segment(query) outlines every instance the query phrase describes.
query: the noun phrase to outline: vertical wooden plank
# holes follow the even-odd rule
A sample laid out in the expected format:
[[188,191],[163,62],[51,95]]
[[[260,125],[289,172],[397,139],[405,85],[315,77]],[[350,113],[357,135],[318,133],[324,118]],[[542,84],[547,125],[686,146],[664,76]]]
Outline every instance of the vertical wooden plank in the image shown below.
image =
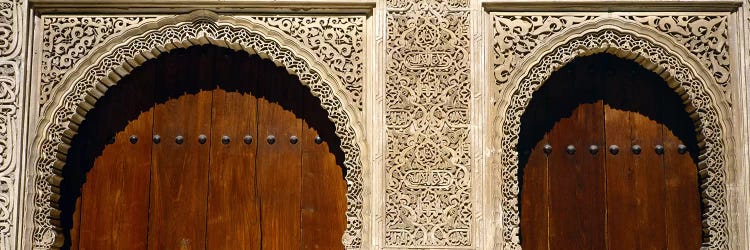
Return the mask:
[[[319,100],[310,94],[308,89],[304,87],[297,81],[291,81],[290,88],[301,92],[304,110],[302,132],[300,137],[302,148],[302,197],[301,204],[302,208],[301,221],[301,249],[343,249],[342,236],[346,228],[346,218],[345,214],[347,209],[346,192],[347,187],[342,166],[337,161],[343,163],[344,155],[340,148],[340,140],[336,137],[334,124],[328,119],[326,111],[321,108]],[[321,143],[315,141],[319,135]]]
[[[153,159],[150,207],[149,249],[204,249],[205,243],[208,172],[210,143],[199,144],[197,140],[199,134],[208,134],[210,130],[211,108],[212,95],[208,90],[212,89],[211,80],[214,58],[202,47],[195,47],[185,50],[174,50],[160,59],[159,76],[157,83],[157,104],[154,113],[154,134],[161,136],[161,142],[153,145]],[[185,138],[183,144],[176,144],[175,139],[178,135]]]
[[[253,95],[256,90],[258,71],[254,69],[259,59],[253,60],[246,54],[225,49],[217,50],[215,78],[219,88],[213,91],[213,102],[212,123],[210,136],[211,152],[211,159],[208,204],[207,249],[231,249],[241,245],[243,249],[260,249],[261,242],[259,200],[256,195],[255,170],[257,144],[265,141],[259,139],[257,133],[256,108],[257,100]],[[254,139],[248,144],[242,140],[247,134]],[[228,136],[231,141],[226,144],[222,143],[222,136]]]
[[[604,179],[601,158],[597,155],[591,156],[587,149],[590,144],[598,144],[601,139],[603,129],[600,122],[602,118],[602,109],[601,102],[590,102],[592,72],[588,67],[599,62],[591,58],[586,58],[570,64],[572,75],[562,76],[560,84],[560,91],[550,90],[560,96],[550,99],[553,117],[561,117],[549,135],[551,144],[554,148],[549,160],[550,220],[550,248],[569,249],[605,249],[604,231],[605,227],[604,190]],[[576,148],[575,153],[567,153],[566,149],[570,144]]]
[[[296,249],[300,248],[301,148],[300,143],[294,144],[290,143],[290,136],[300,136],[302,131],[301,121],[292,110],[300,110],[300,94],[293,91],[286,91],[288,84],[288,77],[283,69],[277,68],[268,61],[263,61],[261,78],[258,82],[261,92],[258,98],[258,133],[261,141],[258,147],[257,171],[258,179],[258,191],[261,201],[261,215],[262,249]],[[273,144],[266,142],[266,137],[270,135],[275,136],[276,140]]]
[[618,154],[607,153],[606,157],[607,181],[607,233],[608,249],[638,249],[638,216],[639,206],[636,202],[638,198],[636,194],[636,177],[631,148],[631,130],[633,123],[629,112],[626,108],[629,102],[631,90],[627,85],[628,81],[624,77],[621,71],[616,71],[611,75],[606,83],[605,100],[605,110],[606,146],[617,145],[620,149]]
[[633,155],[632,163],[634,171],[635,184],[634,196],[637,207],[637,231],[633,233],[638,235],[638,249],[666,249],[664,207],[665,196],[663,160],[654,150],[655,146],[661,143],[661,116],[658,101],[661,97],[655,92],[661,87],[666,86],[657,75],[647,71],[633,62],[626,62],[622,61],[617,63],[622,70],[633,72],[631,80],[623,84],[630,90],[628,94],[628,104],[631,123],[631,145],[639,145],[642,149],[641,153],[634,153],[631,148],[624,152]]
[[[662,107],[666,123],[663,127],[663,141],[665,149],[664,157],[666,204],[666,225],[667,249],[699,249],[702,241],[702,234],[700,194],[696,160],[697,156],[697,141],[692,122],[686,113],[679,97],[671,91],[666,91]],[[680,144],[686,145],[690,150],[684,154],[680,154],[677,149]]]
[[[91,129],[82,135],[89,135],[88,154],[95,157],[92,168],[87,176],[87,182],[84,186],[81,206],[88,208],[81,211],[82,222],[81,227],[82,236],[80,244],[80,249],[145,249],[148,224],[149,182],[151,159],[151,145],[148,140],[140,140],[135,143],[130,142],[129,137],[149,138],[152,132],[153,114],[150,109],[154,99],[153,81],[154,73],[153,64],[147,63],[122,80],[119,84],[108,92],[106,97],[99,101],[97,108],[91,112],[85,129]],[[107,142],[112,135],[116,135],[114,142]],[[113,119],[113,114],[117,114],[117,119]]]
[[542,87],[534,96],[522,119],[522,125],[518,147],[519,153],[519,176],[522,182],[520,193],[521,203],[521,241],[523,249],[549,249],[549,196],[547,156],[544,151],[544,145],[549,144],[547,133],[551,120],[547,112],[548,107],[547,98],[550,94],[547,87],[558,83],[553,83]]
[[76,250],[80,249],[79,243],[80,241],[80,235],[81,211],[81,207],[82,209],[81,203],[82,197],[78,197],[75,201],[75,209],[72,216],[72,226],[70,230],[69,238],[71,242],[70,243],[70,250]]
[[[577,116],[576,105],[571,102],[575,98],[573,86],[574,82],[573,72],[575,68],[567,68],[560,71],[557,79],[551,77],[547,84],[553,94],[549,96],[550,103],[558,104],[550,106],[550,119],[556,121],[548,136],[552,151],[549,156],[548,166],[549,182],[549,241],[562,249],[582,249],[586,245],[577,222],[581,218],[576,205],[575,185],[578,181],[574,172],[576,165],[575,155],[570,155],[565,152],[566,146],[573,143],[577,136],[576,132],[577,128],[575,122]],[[573,113],[567,113],[570,109]],[[566,67],[573,67],[572,64]]]
[[[606,168],[604,164],[605,153],[604,146],[605,139],[604,114],[602,95],[603,81],[607,73],[606,68],[595,67],[576,70],[575,91],[579,96],[580,105],[578,109],[578,115],[576,123],[578,128],[575,143],[576,150],[575,154],[578,165],[575,173],[578,180],[576,187],[576,204],[580,210],[580,217],[578,223],[581,223],[582,238],[586,244],[584,249],[606,249],[606,204],[605,200],[606,194]],[[599,147],[599,151],[595,154],[591,153],[588,148],[593,145]],[[588,67],[600,66],[600,60],[593,60]]]

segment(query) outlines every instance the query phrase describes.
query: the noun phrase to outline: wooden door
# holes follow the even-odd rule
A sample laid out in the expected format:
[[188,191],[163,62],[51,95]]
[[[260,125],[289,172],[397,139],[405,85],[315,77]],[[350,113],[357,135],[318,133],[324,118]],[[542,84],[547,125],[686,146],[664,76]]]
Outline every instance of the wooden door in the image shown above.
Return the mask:
[[554,74],[536,94],[523,117],[519,144],[521,192],[521,240],[523,249],[699,249],[702,240],[700,194],[696,163],[698,150],[693,123],[683,109],[682,102],[659,76],[644,69],[638,64],[606,54],[600,54],[577,59]]
[[60,222],[61,226],[71,228],[66,247],[73,249],[343,249],[341,238],[346,226],[346,187],[342,165],[343,156],[331,122],[317,100],[298,80],[270,62],[245,53],[209,46],[175,50],[137,69],[109,91],[88,115],[73,143],[61,188],[66,195],[61,202],[66,220]]

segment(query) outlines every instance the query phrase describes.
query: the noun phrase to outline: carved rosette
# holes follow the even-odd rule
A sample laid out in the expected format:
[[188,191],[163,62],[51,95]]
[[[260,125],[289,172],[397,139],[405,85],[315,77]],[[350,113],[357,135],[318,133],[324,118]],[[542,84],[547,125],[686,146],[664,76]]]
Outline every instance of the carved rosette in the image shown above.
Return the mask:
[[364,186],[361,156],[361,125],[351,104],[344,98],[345,92],[325,70],[322,65],[312,60],[314,56],[306,53],[304,58],[296,53],[302,53],[300,48],[280,43],[278,37],[268,38],[267,34],[280,35],[259,26],[228,17],[223,17],[199,11],[197,19],[193,14],[144,24],[133,30],[126,32],[99,48],[94,48],[90,56],[83,57],[83,64],[71,68],[72,73],[64,77],[58,90],[50,96],[47,108],[43,111],[46,120],[41,126],[41,141],[34,147],[40,155],[35,163],[37,174],[33,182],[36,192],[34,199],[34,224],[33,241],[34,247],[45,249],[62,242],[56,239],[56,230],[49,220],[59,213],[50,203],[57,194],[48,179],[56,175],[65,164],[67,149],[87,111],[94,107],[96,100],[121,78],[144,62],[175,48],[211,44],[256,53],[285,67],[299,77],[300,81],[310,88],[311,93],[320,99],[322,106],[336,126],[336,133],[341,139],[341,147],[345,155],[344,165],[347,169],[347,227],[343,240],[346,249],[357,249],[362,246]]
[[65,73],[90,52],[94,48],[107,40],[111,36],[133,28],[147,21],[155,20],[157,16],[115,16],[111,17],[99,16],[82,17],[78,16],[44,16],[41,21],[43,26],[41,71],[39,91],[39,102],[40,108],[46,104],[52,90],[62,79]]
[[388,1],[387,23],[386,110],[386,132],[387,138],[385,202],[385,245],[395,247],[472,246],[471,160],[469,135],[471,86],[470,79],[470,46],[468,1],[398,1]]
[[242,18],[254,21],[280,31],[309,48],[316,56],[326,64],[341,82],[349,93],[350,103],[355,104],[359,110],[363,111],[363,102],[362,98],[364,78],[364,29],[366,20],[364,16],[332,17],[304,16],[250,16]]
[[[526,54],[530,57],[517,65],[527,65],[518,68],[519,72],[510,72],[510,78],[504,81],[510,86],[497,87],[502,101],[496,103],[498,112],[495,118],[497,125],[495,139],[499,153],[499,161],[494,172],[494,179],[498,179],[495,192],[495,203],[497,207],[496,220],[501,224],[497,233],[496,249],[520,249],[520,233],[518,157],[515,147],[518,142],[521,118],[534,93],[549,77],[552,73],[576,57],[596,53],[612,53],[618,56],[634,60],[664,77],[670,86],[684,98],[689,110],[693,111],[704,149],[699,165],[701,176],[703,215],[704,247],[711,249],[728,249],[726,185],[726,163],[725,126],[719,114],[726,114],[730,103],[720,95],[716,101],[711,97],[721,93],[721,89],[711,81],[715,76],[707,69],[695,69],[700,60],[695,60],[695,65],[690,64],[691,59],[687,59],[694,50],[671,47],[651,40],[658,32],[620,19],[609,19],[607,23],[616,23],[646,32],[654,32],[646,35],[610,26],[604,28],[604,22],[595,21],[585,22],[578,27],[560,31],[560,36],[553,35],[546,41],[538,42],[544,46]],[[494,23],[496,33],[514,31],[514,29],[496,30],[505,24]]]

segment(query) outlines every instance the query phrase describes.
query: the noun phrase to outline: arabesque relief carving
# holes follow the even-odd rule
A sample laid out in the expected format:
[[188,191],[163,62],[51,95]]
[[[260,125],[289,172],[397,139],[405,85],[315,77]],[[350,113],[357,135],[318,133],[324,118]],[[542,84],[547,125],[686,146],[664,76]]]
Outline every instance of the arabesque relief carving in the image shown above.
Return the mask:
[[729,50],[727,38],[728,28],[728,16],[724,15],[716,16],[708,16],[696,15],[694,16],[623,16],[625,18],[647,26],[652,27],[672,37],[687,48],[691,52],[700,58],[705,66],[711,71],[716,83],[722,86],[726,90],[730,82],[730,63]]
[[320,99],[322,107],[328,111],[328,116],[336,126],[336,134],[340,137],[342,150],[345,154],[344,165],[347,169],[347,228],[342,240],[347,249],[359,249],[362,245],[363,219],[365,183],[363,179],[362,153],[364,147],[361,124],[356,115],[356,107],[348,102],[347,92],[315,57],[290,41],[282,38],[280,33],[240,19],[218,15],[205,11],[199,11],[191,14],[142,24],[135,29],[126,32],[94,49],[62,79],[59,89],[50,96],[48,108],[42,111],[47,121],[40,125],[40,136],[34,147],[39,156],[34,163],[37,174],[32,182],[36,187],[33,242],[35,247],[45,249],[62,244],[61,239],[56,239],[57,230],[50,222],[51,217],[54,221],[60,212],[50,205],[58,200],[59,194],[53,186],[59,184],[59,170],[65,166],[66,153],[80,123],[85,119],[86,112],[94,107],[96,100],[106,93],[107,89],[142,63],[174,48],[210,44],[240,50],[259,55],[285,67],[288,71],[298,76],[301,82],[310,88],[311,93]]
[[[634,15],[621,17],[655,29],[673,38],[702,60],[703,65],[711,71],[716,82],[726,89],[730,82],[729,51],[727,38],[728,28],[728,16],[724,15],[710,16],[697,15],[679,16],[663,16]],[[582,16],[572,15],[548,16],[514,15],[492,14],[494,32],[493,53],[494,76],[497,84],[502,85],[508,82],[510,74],[515,69],[515,65],[523,61],[526,55],[543,43],[551,36],[567,28],[601,17],[597,15]]]
[[0,249],[9,249],[13,243],[14,230],[16,225],[13,223],[16,209],[18,204],[14,200],[18,191],[17,184],[19,180],[19,176],[17,176],[17,163],[15,142],[19,134],[18,113],[19,106],[18,99],[18,68],[17,63],[10,61],[0,61]]
[[[519,138],[520,120],[533,94],[549,77],[552,73],[576,57],[596,53],[609,53],[638,62],[647,68],[662,76],[673,89],[685,99],[686,109],[696,121],[703,149],[699,164],[702,188],[704,247],[711,249],[727,249],[729,240],[727,228],[726,153],[729,147],[724,143],[728,124],[719,114],[728,114],[729,104],[721,95],[721,88],[712,82],[714,78],[708,69],[697,68],[690,62],[700,63],[700,60],[691,60],[691,50],[653,42],[655,36],[662,35],[655,32],[646,35],[633,31],[650,32],[643,27],[620,19],[609,19],[591,22],[566,32],[566,36],[559,36],[546,42],[545,47],[529,54],[529,60],[523,62],[516,72],[512,72],[508,82],[511,85],[498,88],[500,98],[495,119],[497,125],[495,138],[499,154],[499,159],[495,173],[497,181],[495,196],[497,222],[501,221],[501,230],[496,231],[496,237],[503,239],[496,242],[496,249],[520,249],[519,226],[520,222],[519,209],[518,155],[515,148]],[[495,32],[508,32],[496,29]]]
[[363,103],[362,98],[364,78],[364,38],[365,16],[333,17],[301,16],[249,16],[244,18],[258,22],[279,30],[305,45],[314,52],[318,59],[323,61],[326,65],[332,69],[348,91],[351,103],[356,104],[359,110],[363,110]]
[[521,61],[533,50],[544,43],[547,38],[552,35],[574,25],[596,18],[598,16],[516,16],[492,15],[494,31],[492,47],[494,54],[494,60],[493,62],[496,84],[503,85],[509,81],[510,74]]
[[133,28],[147,21],[155,20],[157,16],[116,16],[112,17],[100,16],[81,17],[77,16],[44,16],[41,21],[43,26],[42,45],[42,54],[41,69],[39,103],[40,107],[47,103],[51,91],[60,81],[65,73],[69,70],[82,58],[87,55],[93,48],[107,40],[111,36]]
[[[362,97],[364,77],[364,34],[365,18],[361,16],[333,17],[299,16],[241,16],[246,19],[283,32],[306,46],[309,50],[314,52],[318,59],[324,61],[333,71],[349,92],[349,99],[362,110]],[[43,40],[40,96],[40,106],[46,104],[51,91],[59,82],[63,76],[78,60],[87,55],[94,48],[112,36],[126,31],[146,22],[155,20],[161,16],[140,16],[43,16]]]
[[469,131],[470,120],[469,105],[471,95],[470,70],[470,46],[468,1],[388,1],[387,24],[386,101],[386,129],[387,133],[385,205],[385,246],[404,247],[471,246],[472,214],[471,163]]
[[19,201],[17,200],[21,178],[19,169],[20,161],[19,157],[21,129],[20,112],[21,98],[19,91],[23,72],[19,71],[24,61],[22,45],[24,38],[22,31],[24,26],[22,22],[26,8],[25,0],[0,0],[0,249],[13,249],[18,243],[15,239],[17,227]]

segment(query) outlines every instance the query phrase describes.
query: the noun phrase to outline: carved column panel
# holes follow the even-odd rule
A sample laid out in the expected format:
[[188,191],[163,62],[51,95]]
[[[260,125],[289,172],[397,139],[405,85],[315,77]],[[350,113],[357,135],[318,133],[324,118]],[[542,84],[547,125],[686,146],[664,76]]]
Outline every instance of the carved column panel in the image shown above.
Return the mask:
[[19,108],[21,101],[21,83],[24,78],[23,68],[24,60],[24,51],[23,47],[25,35],[23,31],[25,24],[26,2],[22,0],[0,0],[0,249],[14,249],[19,242],[16,237],[19,233],[18,223],[20,214],[19,203],[17,199],[20,187],[20,181],[21,122]]
[[385,218],[384,247],[437,247],[444,246],[467,247],[472,246],[472,207],[470,137],[470,37],[469,28],[470,20],[469,1],[403,0],[389,0],[387,4],[387,54],[385,111],[387,140],[385,186]]

